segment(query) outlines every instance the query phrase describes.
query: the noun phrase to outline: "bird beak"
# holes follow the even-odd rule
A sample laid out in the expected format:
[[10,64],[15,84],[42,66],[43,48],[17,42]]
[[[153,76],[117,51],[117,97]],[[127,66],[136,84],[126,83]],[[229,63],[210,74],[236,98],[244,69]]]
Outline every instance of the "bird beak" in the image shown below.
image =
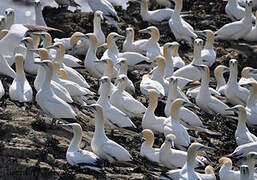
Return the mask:
[[34,64],[41,65],[41,67],[44,63],[41,61],[35,61]]
[[22,38],[21,43],[25,44],[27,41],[26,39],[23,39]]
[[203,151],[215,151],[215,148],[210,147],[206,146],[203,146],[198,150]]
[[77,35],[78,38],[82,38],[89,39],[89,37],[90,36],[86,35],[82,34],[84,35]]
[[55,49],[59,48],[55,45],[50,46],[46,47],[46,49]]
[[174,140],[170,139],[168,141],[170,144],[173,149],[175,147],[174,142]]
[[66,129],[72,129],[72,125],[68,124],[63,124],[59,126]]
[[29,49],[29,51],[31,51],[35,53],[38,53],[38,49]]
[[223,73],[230,72],[230,69],[228,67],[224,67],[223,72]]
[[232,107],[233,108],[228,108],[224,110],[228,112],[229,111],[231,111],[237,113],[238,112],[236,108]]
[[92,105],[86,105],[88,106],[84,106],[82,107],[92,112],[96,111],[96,107]]
[[185,101],[185,103],[184,101],[182,105],[185,107],[194,107],[196,106],[192,103],[188,102]]
[[242,84],[239,86],[249,89],[251,86],[251,84],[247,83],[246,84]]
[[100,14],[101,20],[105,20],[104,19],[103,13]]
[[143,29],[138,31],[140,33],[151,33],[151,30],[147,29]]
[[191,65],[197,68],[197,69],[201,71],[203,68],[202,66],[194,64]]
[[122,40],[123,40],[127,37],[121,35],[117,35],[117,39]]

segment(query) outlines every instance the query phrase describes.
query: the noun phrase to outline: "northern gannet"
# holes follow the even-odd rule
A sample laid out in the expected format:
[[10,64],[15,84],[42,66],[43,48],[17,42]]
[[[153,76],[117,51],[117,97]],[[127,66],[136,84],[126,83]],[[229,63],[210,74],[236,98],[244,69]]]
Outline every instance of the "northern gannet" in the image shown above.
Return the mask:
[[241,77],[238,83],[240,84],[238,85],[244,84],[250,82],[254,81],[252,80],[257,80],[257,69],[253,69],[252,67],[244,67],[242,71],[241,72]]
[[235,112],[239,114],[237,128],[235,132],[235,138],[238,146],[249,143],[256,142],[257,142],[257,137],[249,131],[249,130],[246,125],[247,115],[246,109],[241,105],[237,105],[231,108],[225,110],[227,111],[231,111]]
[[224,110],[230,107],[215,97],[211,95],[211,93],[209,89],[210,73],[208,66],[204,65],[192,65],[196,67],[201,71],[202,75],[201,82],[201,86],[199,92],[196,97],[196,104],[204,111],[211,114],[215,114],[218,113],[222,115],[226,115],[231,114]]
[[185,64],[181,57],[180,57],[178,52],[179,48],[179,43],[175,42],[170,43],[166,43],[163,47],[163,56],[165,57],[166,61],[166,77],[173,75],[173,71],[174,71],[185,66]]
[[249,169],[247,165],[241,165],[240,168],[240,180],[253,180],[255,179],[250,179],[249,173]]
[[15,13],[14,9],[10,8],[8,8],[5,10],[6,20],[6,29],[10,30],[11,26],[14,24],[15,18]]
[[143,55],[139,53],[135,52],[123,52],[118,54],[118,58],[124,58],[128,60],[128,65],[132,67],[133,67],[143,62],[153,63],[152,62],[150,58]]
[[199,174],[201,173],[198,174],[200,178],[201,178],[205,180],[216,180],[216,177],[214,169],[212,166],[208,165],[209,166],[206,166],[205,170],[205,174]]
[[[205,174],[201,174],[194,171],[194,166],[196,162],[197,153],[201,151],[213,151],[213,148],[208,147],[198,143],[192,143],[188,149],[187,152],[187,158],[186,162],[182,168],[180,169],[175,170],[171,170],[166,173],[169,177],[175,180],[202,180],[207,180],[208,176],[204,178]],[[213,176],[212,176],[209,178],[213,180]]]
[[35,24],[41,26],[47,26],[44,19],[42,12],[42,8],[40,0],[36,0],[34,1],[35,15]]
[[94,30],[93,28],[93,32],[96,36],[98,41],[98,44],[99,46],[105,43],[105,39],[106,39],[101,27],[101,20],[103,20],[103,12],[101,11],[95,11],[94,15],[93,26]]
[[117,17],[117,13],[116,11],[112,5],[108,0],[88,0],[88,3],[93,12],[97,11],[98,10],[102,11],[103,13],[104,18],[112,24],[118,29],[119,29],[117,21],[119,20],[118,15]]
[[159,153],[160,149],[158,148],[153,148],[154,140],[154,136],[153,132],[149,129],[145,129],[142,131],[143,137],[144,135],[145,140],[142,144],[140,150],[140,156],[144,157],[150,161],[154,162],[159,164],[160,162],[159,157]]
[[173,10],[169,8],[157,9],[158,10],[149,11],[148,7],[148,3],[147,0],[139,0],[141,5],[140,6],[140,14],[143,20],[153,24],[159,24],[164,21],[168,21],[171,17],[173,13],[174,10]]
[[106,50],[101,58],[102,59],[112,59],[113,62],[115,67],[117,66],[118,60],[118,56],[119,52],[118,48],[116,44],[116,41],[119,40],[125,39],[125,37],[120,35],[115,32],[110,32],[112,33],[108,34],[107,39],[107,50]]
[[147,74],[145,74],[145,76],[144,74],[140,83],[140,89],[141,93],[147,97],[148,95],[148,90],[153,89],[156,91],[159,97],[164,96],[165,96],[165,92],[163,86],[157,81],[151,79],[151,75]]
[[77,166],[83,169],[84,168],[86,168],[102,172],[101,166],[102,168],[103,164],[103,160],[101,159],[95,154],[86,150],[82,150],[80,147],[81,142],[82,138],[82,129],[79,123],[72,123],[70,124],[65,124],[59,125],[63,128],[72,130],[73,134],[73,137],[69,146],[66,153],[66,158],[68,162],[71,166]]
[[164,117],[159,117],[155,115],[155,109],[157,108],[158,102],[158,95],[156,91],[152,89],[150,89],[149,91],[148,89],[149,104],[146,111],[145,111],[144,115],[142,119],[142,128],[145,129],[149,129],[156,133],[162,134],[163,132],[163,122],[164,122],[166,118]]
[[112,129],[117,128],[134,128],[136,127],[134,124],[127,115],[114,106],[110,103],[109,96],[111,89],[111,81],[109,77],[105,76],[104,76],[99,80],[100,82],[100,86],[98,91],[100,95],[96,103],[102,106],[104,113],[106,117],[107,122],[111,127]]
[[[159,159],[161,164],[170,169],[172,169],[180,167],[180,168],[183,167],[187,160],[187,152],[179,150],[174,149],[171,147],[174,147],[174,142],[176,138],[176,136],[172,134],[168,134],[165,139],[165,141],[160,148],[159,155]],[[194,165],[194,167],[201,167],[205,165],[201,160],[202,157],[198,156],[196,158],[196,162]]]
[[140,102],[135,99],[130,95],[127,93],[128,94],[124,94],[124,89],[126,88],[128,81],[128,79],[126,75],[120,75],[118,78],[118,88],[112,94],[110,98],[111,103],[119,109],[130,117],[133,117],[142,116],[145,111],[146,111],[146,107]]
[[252,152],[257,152],[257,143],[255,142],[251,143],[249,143],[239,146],[235,149],[233,153],[229,154],[228,157],[239,159],[247,156],[247,153]]
[[219,163],[221,167],[220,166],[219,174],[220,180],[240,180],[240,171],[238,171],[232,170],[232,160],[229,158],[225,157],[221,157],[219,160]]
[[257,101],[257,83],[255,82],[248,82],[250,83],[242,84],[241,86],[246,88],[249,89],[250,93],[249,97],[248,98],[246,106],[247,120],[246,120],[248,125],[253,127],[257,125],[256,117],[257,113],[257,105],[256,107]]
[[[123,74],[127,76],[128,67],[128,63],[127,59],[120,59],[118,63],[119,67],[119,70],[118,75],[119,75]],[[125,89],[126,91],[132,95],[135,94],[135,88],[133,83],[128,77],[128,84],[126,88]]]
[[39,58],[34,58],[34,56],[33,51],[30,50],[34,48],[33,46],[33,42],[32,38],[28,37],[27,37],[25,38],[21,41],[21,42],[25,44],[27,50],[26,51],[26,56],[24,64],[24,68],[25,72],[35,75],[36,75],[38,70],[39,66],[34,63],[35,61],[39,61]]
[[63,100],[57,96],[56,95],[52,89],[50,85],[51,80],[53,76],[54,70],[53,63],[49,60],[43,60],[45,61],[35,62],[35,63],[43,67],[46,72],[45,75],[44,82],[40,89],[36,95],[36,101],[37,103],[43,111],[45,113],[51,117],[53,118],[52,124],[55,123],[56,118],[57,119],[71,119],[75,120],[77,116],[72,107]]
[[[54,63],[54,70],[53,81],[54,81],[60,84],[67,89],[67,90],[73,99],[75,101],[79,104],[82,105],[86,105],[85,101],[86,99],[86,97],[84,96],[92,95],[96,94],[95,93],[86,88],[82,87],[78,84],[74,82],[67,79],[68,77],[68,75],[64,69],[60,69],[58,65],[59,64]],[[57,72],[59,73],[59,77],[57,76]]]
[[[193,127],[197,129],[204,128],[204,127],[201,120],[200,119],[194,112],[184,107],[181,107],[180,109],[179,116],[181,121],[180,122],[185,126],[189,128],[191,128]],[[170,80],[169,89],[169,93],[167,101],[164,110],[166,117],[169,117],[171,113],[171,106],[174,100],[178,98],[177,95],[177,80],[178,79],[174,78]]]
[[[248,0],[238,0],[239,5],[243,7],[245,7],[246,1]],[[256,10],[257,6],[257,0],[253,0],[253,10]]]
[[225,72],[229,72],[229,68],[223,65],[219,65],[215,68],[214,73],[214,75],[217,82],[216,89],[221,95],[225,95],[225,90],[226,82],[223,75]]
[[143,54],[145,51],[146,53],[146,47],[145,49],[143,45],[149,40],[145,39],[135,41],[135,33],[133,28],[132,27],[128,27],[127,29],[126,27],[126,38],[124,42],[123,43],[123,51],[126,52],[137,52]]
[[171,112],[168,118],[164,121],[163,125],[164,135],[166,136],[169,134],[173,134],[177,137],[176,138],[174,141],[176,147],[183,150],[187,148],[190,144],[190,138],[188,133],[185,127],[179,123],[180,119],[180,109],[183,104],[184,107],[191,106],[189,107],[193,106],[192,104],[180,98],[179,98],[175,100],[174,100],[171,106]]
[[240,86],[237,81],[238,71],[238,64],[237,60],[233,59],[231,59],[229,63],[230,74],[229,79],[225,87],[225,95],[230,103],[234,105],[239,105],[237,104],[246,105],[247,100],[249,95],[249,91],[246,89]]
[[0,99],[4,96],[5,92],[1,79],[0,81]]
[[68,8],[69,6],[73,7],[77,7],[76,8],[81,6],[74,1],[76,0],[55,0],[55,2],[59,5],[57,6],[62,8],[63,7]]
[[215,63],[216,59],[216,53],[213,47],[214,43],[214,35],[213,31],[209,30],[203,30],[204,34],[206,34],[207,38],[205,45],[201,52],[201,56],[202,62],[203,64],[208,66],[209,67],[210,67]]
[[249,180],[255,180],[257,178],[257,174],[255,169],[255,165],[257,161],[257,152],[250,152],[247,154],[246,161],[247,166],[248,164],[249,172]]
[[149,26],[151,27],[137,31],[140,33],[147,33],[151,34],[151,36],[141,47],[146,51],[146,55],[152,62],[156,57],[157,56],[162,55],[163,53],[158,42],[160,38],[160,33],[157,27],[153,26]]
[[191,45],[193,44],[193,40],[197,38],[197,36],[194,32],[194,30],[192,26],[183,19],[180,15],[183,5],[183,0],[176,0],[175,3],[175,9],[173,14],[169,21],[169,26],[177,41],[185,40],[186,41]]
[[[243,39],[247,41],[251,41],[249,42],[255,41],[256,43],[257,39],[257,36],[256,38],[257,32],[257,18],[255,21],[255,26],[254,24],[251,30]],[[257,16],[257,10],[255,13],[255,19]]]
[[219,40],[235,40],[242,39],[251,31],[252,27],[252,1],[250,0],[246,2],[246,6],[244,18],[239,21],[234,22],[226,24],[217,31],[215,33],[215,39]]
[[115,142],[111,140],[106,136],[104,128],[104,124],[105,120],[104,111],[101,105],[95,104],[86,107],[90,109],[94,112],[95,118],[95,129],[92,141],[91,142],[91,147],[94,153],[99,156],[99,157],[108,161],[112,163],[116,161],[131,161],[132,157],[128,151],[120,145]]
[[[232,21],[238,21],[242,19],[243,17],[244,19],[245,12],[245,8],[242,7],[238,4],[238,0],[226,0],[229,2],[226,4],[225,11],[226,13]],[[252,22],[256,21],[255,20],[255,18],[253,14],[251,14]]]
[[[50,85],[53,91],[57,96],[63,100],[68,103],[72,103],[73,101],[69,93],[66,88],[61,85],[58,83],[52,80],[50,81]],[[38,70],[37,75],[34,81],[34,86],[37,92],[40,90],[42,85],[43,85],[46,71],[45,72],[44,67],[40,66],[39,66]],[[34,50],[39,53],[40,59],[41,61],[48,60],[48,53],[47,49],[43,48],[39,48],[38,50]]]
[[4,38],[8,33],[8,30],[6,29],[4,29],[0,31],[0,40]]
[[66,66],[63,62],[64,58],[65,50],[63,43],[56,43],[52,46],[47,47],[47,49],[48,49],[52,48],[56,50],[56,56],[54,60],[61,68],[65,69],[68,75],[68,80],[72,81],[80,85],[82,87],[87,88],[91,87],[89,85],[83,76],[78,72],[70,67]]
[[201,52],[203,44],[203,41],[200,39],[196,39],[194,42],[194,56],[193,61],[189,64],[177,70],[173,75],[177,77],[182,77],[193,80],[200,80],[201,78],[201,73],[198,68],[192,65],[194,64],[198,65],[202,64],[201,57]]
[[[89,47],[88,41],[87,41],[83,39],[77,37],[84,34],[80,32],[76,32],[75,33],[74,32],[70,38],[69,37],[69,42],[70,48],[68,45],[68,48],[66,44],[65,49],[70,49],[71,47],[72,52],[70,53],[73,55],[85,55],[85,54],[87,51]],[[61,41],[60,41],[59,42],[65,43]],[[58,40],[57,42],[55,43],[58,43]]]
[[15,57],[16,72],[16,76],[13,81],[10,87],[9,88],[9,95],[11,99],[11,100],[21,102],[30,102],[32,101],[33,93],[32,89],[29,83],[26,78],[23,67],[24,59],[23,55],[21,54],[16,54]]

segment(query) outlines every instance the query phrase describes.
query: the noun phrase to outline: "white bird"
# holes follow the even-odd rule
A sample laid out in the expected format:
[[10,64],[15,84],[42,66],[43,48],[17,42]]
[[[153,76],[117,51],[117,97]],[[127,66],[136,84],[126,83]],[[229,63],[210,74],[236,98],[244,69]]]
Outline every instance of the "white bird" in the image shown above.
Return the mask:
[[157,81],[151,79],[151,75],[147,74],[145,74],[145,76],[144,74],[140,83],[140,89],[141,93],[147,97],[148,95],[148,90],[153,89],[156,91],[159,97],[164,96],[165,96],[165,92],[163,86]]
[[[127,75],[128,67],[128,63],[127,59],[120,59],[118,63],[119,67],[119,69],[118,76],[123,74],[124,75],[128,76]],[[135,88],[133,83],[128,77],[128,83],[126,88],[125,89],[126,91],[132,95],[135,94]]]
[[112,33],[108,34],[107,39],[107,50],[106,50],[101,58],[101,60],[104,59],[110,59],[112,60],[115,67],[116,69],[118,61],[118,56],[119,52],[118,48],[116,44],[116,41],[119,40],[125,39],[125,37],[120,35],[115,32],[110,32]]
[[99,157],[108,161],[111,163],[118,161],[118,162],[123,161],[131,161],[132,157],[128,151],[120,145],[115,142],[111,140],[106,136],[104,128],[104,124],[105,120],[104,111],[101,105],[95,104],[86,107],[90,109],[94,112],[95,118],[95,129],[92,141],[91,142],[91,147],[94,153],[99,156]]
[[[161,164],[170,169],[172,169],[180,167],[180,168],[183,167],[186,162],[187,158],[187,152],[179,150],[173,149],[174,145],[174,142],[176,138],[176,136],[172,134],[168,134],[166,137],[164,142],[160,148],[159,155],[159,159]],[[204,157],[198,156],[196,158],[196,162],[194,166],[195,167],[202,167],[205,165],[203,161],[200,159],[205,159]]]
[[25,44],[27,50],[26,51],[26,56],[24,64],[24,68],[25,72],[30,73],[28,74],[36,75],[38,70],[39,66],[34,63],[35,61],[39,61],[39,58],[34,58],[34,56],[33,51],[30,50],[34,48],[34,44],[32,38],[28,37],[25,38],[21,41],[21,42]]
[[53,76],[54,70],[53,63],[49,60],[45,60],[40,62],[34,62],[37,64],[43,67],[46,72],[45,75],[44,82],[40,89],[36,95],[36,101],[37,103],[43,111],[45,113],[51,117],[53,118],[52,124],[54,123],[56,119],[71,119],[75,120],[77,116],[72,107],[63,100],[57,96],[56,95],[52,89],[50,85],[51,80]]
[[220,40],[235,40],[242,39],[251,31],[252,27],[252,1],[250,0],[246,2],[246,6],[244,18],[239,21],[234,22],[226,24],[217,31],[215,33],[215,39]]
[[15,57],[16,72],[16,76],[13,81],[10,87],[9,88],[9,95],[11,99],[11,100],[21,102],[21,103],[26,102],[30,102],[32,101],[33,93],[32,89],[29,83],[26,78],[23,67],[24,59],[23,55],[21,54],[16,54]]
[[[257,32],[257,18],[255,21],[255,25],[253,25],[251,30],[243,39],[247,41],[254,42],[252,41],[256,42],[257,40],[257,36],[256,38]],[[255,19],[257,16],[257,12],[255,12]]]
[[159,24],[165,21],[168,21],[171,17],[173,13],[173,10],[169,8],[157,9],[158,10],[149,11],[148,7],[148,3],[147,0],[140,0],[141,3],[140,8],[140,14],[143,20],[153,24]]
[[56,56],[54,60],[57,64],[67,72],[68,76],[68,80],[69,80],[78,84],[82,87],[87,88],[91,87],[89,85],[83,76],[78,72],[70,67],[67,66],[63,63],[65,51],[64,45],[61,43],[56,43],[52,46],[47,47],[47,49],[51,49],[51,48],[56,50]]
[[102,172],[101,166],[102,168],[103,164],[103,160],[101,159],[95,154],[86,150],[82,150],[80,147],[81,142],[82,138],[82,129],[79,123],[72,123],[70,124],[65,124],[59,125],[63,128],[72,130],[73,134],[74,134],[70,144],[66,152],[66,157],[67,161],[71,166],[75,166],[79,167],[83,169],[86,168],[98,171],[98,172]]
[[142,131],[143,137],[144,135],[145,140],[142,144],[140,150],[140,156],[144,157],[150,161],[154,162],[159,164],[160,162],[159,157],[159,153],[160,149],[158,148],[153,148],[154,140],[154,136],[153,132],[149,129],[145,129]]
[[220,166],[219,174],[220,180],[240,180],[240,171],[238,171],[232,170],[232,160],[229,158],[225,157],[221,157],[219,160],[219,163],[221,167]]
[[75,8],[80,7],[79,3],[78,5],[74,0],[55,0],[55,2],[59,5],[57,6],[62,8],[63,7],[68,8],[69,6],[73,7],[77,7]]
[[249,97],[248,98],[246,106],[247,120],[246,120],[248,125],[253,127],[257,126],[256,118],[257,112],[257,99],[256,95],[257,91],[257,82],[248,82],[250,83],[242,84],[241,86],[246,88],[249,89],[250,93]]
[[128,81],[128,79],[126,75],[120,75],[118,78],[118,88],[112,94],[110,98],[111,103],[119,109],[130,117],[142,116],[145,111],[146,111],[146,107],[140,102],[135,99],[130,95],[128,93],[126,94],[124,93],[124,89],[126,88]]
[[249,174],[249,169],[247,165],[243,165],[241,166],[240,167],[240,180],[253,180],[255,179],[250,179]]
[[[72,103],[73,101],[69,93],[66,88],[61,85],[58,83],[52,80],[50,81],[50,85],[52,89],[57,96],[63,100],[68,103]],[[34,81],[34,86],[37,92],[40,90],[42,85],[43,85],[46,71],[45,73],[44,67],[40,66],[39,66],[38,70],[37,75]],[[41,61],[50,59],[48,57],[48,51],[44,48],[39,48],[39,49],[35,51],[37,51],[40,57]],[[54,68],[53,70],[55,70]],[[55,73],[54,71],[53,73]]]
[[216,61],[216,53],[213,46],[214,44],[214,35],[213,31],[209,30],[204,30],[203,33],[206,34],[207,38],[205,45],[201,52],[201,56],[202,62],[203,64],[209,66],[207,67],[211,67]]
[[10,8],[6,8],[8,9],[5,9],[6,23],[6,29],[10,30],[11,26],[14,24],[15,18],[15,13],[14,9]]
[[[226,13],[232,21],[238,21],[242,19],[243,17],[244,19],[245,12],[245,8],[241,7],[238,3],[238,0],[226,0],[229,2],[226,4],[225,11]],[[251,16],[253,23],[255,20],[255,18],[253,14],[251,14],[252,18]]]
[[246,125],[247,116],[246,109],[241,105],[237,105],[231,108],[226,109],[226,111],[232,111],[239,114],[237,128],[235,132],[235,138],[238,146],[249,143],[257,142],[257,137],[249,131],[249,130]]
[[85,54],[87,51],[89,47],[89,45],[88,41],[87,41],[83,39],[78,38],[77,35],[81,35],[84,34],[80,32],[76,32],[74,33],[73,33],[71,37],[70,36],[68,43],[65,39],[55,40],[57,41],[56,44],[59,40],[59,42],[65,43],[65,49],[71,49],[71,54],[74,55],[85,55]]
[[35,15],[35,24],[41,26],[47,26],[44,19],[42,12],[42,8],[40,0],[36,0],[34,1]]
[[150,89],[149,91],[148,89],[149,104],[146,111],[145,111],[144,115],[142,119],[142,128],[145,129],[149,129],[156,133],[162,134],[163,132],[163,124],[166,118],[164,117],[160,117],[156,116],[154,112],[157,107],[158,103],[158,95],[156,91],[152,89]]
[[187,152],[187,160],[183,167],[180,169],[175,170],[171,170],[166,173],[168,176],[174,180],[212,180],[217,178],[214,178],[213,174],[201,174],[194,171],[194,166],[196,162],[197,153],[200,151],[213,151],[213,148],[208,147],[198,143],[192,143],[188,149]]
[[4,96],[5,92],[1,79],[0,81],[0,99]]
[[151,62],[158,56],[163,54],[162,50],[158,42],[160,38],[160,33],[157,27],[153,26],[149,26],[151,27],[137,31],[140,33],[147,33],[151,34],[151,37],[144,43],[140,46],[146,51],[146,55],[150,60]]
[[101,27],[101,20],[103,20],[103,12],[101,11],[95,11],[94,15],[93,26],[94,30],[93,28],[93,33],[96,35],[98,42],[99,47],[100,45],[104,44],[106,39]]
[[148,41],[147,39],[143,39],[135,41],[135,33],[133,28],[132,27],[128,27],[127,29],[126,27],[126,38],[124,42],[123,43],[123,51],[126,52],[137,52],[142,54],[147,50],[142,46]]
[[214,75],[217,82],[216,88],[216,92],[217,91],[222,95],[224,96],[225,94],[225,90],[226,82],[223,75],[225,72],[229,72],[229,68],[223,65],[219,65],[215,68],[214,73]]
[[257,153],[255,152],[250,152],[247,154],[246,161],[247,166],[248,164],[249,172],[249,180],[255,180],[257,178],[257,174],[255,170],[255,165],[257,161]]
[[183,5],[183,0],[176,0],[175,3],[175,9],[172,16],[169,21],[169,26],[177,41],[185,40],[186,41],[191,45],[193,44],[193,40],[197,38],[197,36],[194,32],[194,30],[192,26],[183,19],[180,15]]
[[241,72],[241,77],[238,83],[240,84],[238,85],[244,84],[250,82],[254,81],[252,80],[257,80],[257,69],[253,69],[252,67],[244,67],[242,71]]
[[102,11],[103,13],[104,18],[112,24],[118,29],[119,29],[117,22],[119,19],[117,15],[117,13],[113,6],[112,5],[108,0],[88,0],[88,3],[93,12],[97,11],[98,10]]
[[203,41],[200,39],[196,39],[194,42],[194,56],[193,61],[189,64],[177,70],[173,75],[177,77],[182,77],[193,80],[197,80],[196,81],[201,79],[201,72],[194,66],[192,65],[194,64],[198,65],[202,64],[201,57],[201,52],[203,44]]
[[[247,6],[246,5],[246,1],[248,0],[238,0],[239,5],[243,7]],[[255,0],[253,0],[253,10],[256,10],[257,6],[257,1]]]
[[222,115],[226,115],[231,114],[228,112],[224,110],[230,107],[215,97],[211,95],[211,93],[209,89],[210,73],[208,66],[204,65],[193,65],[196,67],[200,70],[202,74],[200,91],[199,92],[197,95],[196,100],[196,104],[204,111],[211,114],[216,114],[218,113]]
[[4,29],[0,31],[0,40],[4,38],[8,33],[8,30],[6,29]]
[[237,147],[233,152],[234,153],[229,154],[227,157],[239,159],[247,156],[247,153],[252,152],[257,152],[257,143],[255,142],[251,143],[248,143]]
[[102,106],[104,113],[106,117],[107,122],[111,127],[112,129],[117,128],[134,128],[136,127],[134,124],[127,115],[114,106],[110,103],[109,96],[111,89],[111,81],[109,77],[105,76],[104,76],[99,80],[100,82],[100,86],[98,92],[100,92],[100,96],[97,101],[96,103]]
[[131,67],[133,67],[141,63],[146,62],[150,63],[152,62],[150,58],[143,55],[139,53],[135,52],[123,52],[118,54],[118,58],[120,58],[127,59],[128,61],[128,65]]
[[247,100],[249,95],[249,91],[246,89],[240,86],[237,81],[238,71],[238,64],[237,60],[233,59],[231,59],[229,63],[230,74],[229,79],[225,87],[225,95],[230,103],[234,105],[239,105],[237,104],[246,105]]
[[[202,123],[202,122],[198,116],[192,111],[184,107],[181,107],[180,109],[179,116],[181,121],[180,122],[185,126],[189,128],[193,128],[192,127],[196,129],[205,128]],[[176,78],[170,79],[169,90],[169,94],[165,107],[164,111],[167,118],[171,113],[171,107],[174,100],[178,98],[177,93],[178,90],[176,90],[177,88],[177,79]]]
[[169,134],[173,134],[177,137],[174,141],[176,147],[183,150],[190,146],[190,138],[188,133],[186,129],[183,125],[179,123],[180,119],[180,109],[182,105],[185,107],[190,106],[190,107],[194,106],[190,103],[180,98],[179,98],[175,100],[174,100],[171,106],[171,112],[169,116],[164,122],[163,124],[164,134],[166,136]]

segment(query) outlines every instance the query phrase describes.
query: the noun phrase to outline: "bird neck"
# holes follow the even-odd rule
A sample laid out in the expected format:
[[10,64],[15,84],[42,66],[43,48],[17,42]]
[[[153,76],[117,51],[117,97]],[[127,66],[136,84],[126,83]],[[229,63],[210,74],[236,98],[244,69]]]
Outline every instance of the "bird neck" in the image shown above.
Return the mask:
[[248,162],[247,163],[249,170],[249,176],[253,176],[255,172],[255,168],[254,170],[255,166],[255,160],[251,159],[250,159],[246,161]]
[[233,83],[233,84],[237,83],[237,79],[238,73],[237,69],[234,69],[234,68],[230,70],[229,81],[228,79],[228,84]]
[[34,63],[34,59],[33,52],[28,49],[30,48],[27,48],[26,57],[25,64],[26,62],[26,61],[30,63]]
[[52,45],[52,39],[48,37],[47,39],[46,37],[43,41],[43,47],[46,48],[47,48],[47,47]]
[[223,73],[214,73],[215,78],[217,82],[217,86],[218,88],[226,84],[226,82],[224,78]]
[[210,77],[210,76],[209,72],[204,72],[206,73],[202,73],[201,84],[201,90],[203,88],[207,89],[209,85]]
[[149,104],[148,108],[150,112],[154,113],[154,112],[157,107],[158,103],[157,104],[158,100],[158,97],[154,96],[149,96]]
[[176,0],[175,8],[173,14],[173,16],[179,16],[181,11],[183,7],[183,3],[182,0],[178,0],[177,2]]
[[255,105],[256,103],[257,98],[257,94],[256,90],[252,90],[251,89],[250,94],[247,101],[247,105]]
[[132,34],[128,34],[126,37],[125,42],[129,43],[127,44],[132,44],[134,41],[134,34],[130,33]]
[[9,29],[11,29],[9,28],[13,25],[11,24],[14,24],[14,20],[15,16],[14,15],[12,16],[8,16],[6,20],[6,28]]
[[247,116],[246,111],[241,111],[239,114],[238,127],[237,126],[238,130],[240,128],[246,128],[246,122]]
[[200,48],[196,46],[195,48],[194,46],[194,57],[192,63],[192,64],[196,64],[197,65],[202,64],[201,61],[201,49]]
[[168,97],[167,101],[172,101],[176,99],[177,97],[177,87],[176,87],[172,85],[172,82],[169,83],[169,88]]
[[171,151],[171,147],[170,143],[169,143],[165,141],[163,145],[161,147],[162,150],[168,152],[166,151]]
[[82,138],[82,132],[77,132],[75,133],[74,134],[74,135],[72,139],[71,144],[69,146],[68,151],[71,150],[75,150],[80,149],[80,145]]
[[147,14],[148,12],[148,5],[146,1],[144,0],[141,1],[141,5],[140,12],[141,16]]
[[15,65],[16,67],[16,74],[21,76],[25,76],[24,70],[23,67],[23,62],[21,61],[16,61]]
[[210,36],[208,36],[206,43],[204,48],[207,49],[213,49],[214,39],[214,37]]
[[101,137],[106,136],[104,129],[104,117],[103,113],[99,114],[101,113],[97,113],[95,117],[95,129],[94,136],[97,136],[103,138]]
[[171,68],[172,72],[174,68],[173,65],[173,60],[171,56],[172,55],[171,50],[169,50],[165,48],[164,47],[163,54],[166,60],[166,66],[169,67],[170,70]]
[[119,69],[119,75],[123,74],[126,75],[127,75],[128,68],[129,67],[125,65],[121,65]]
[[89,47],[86,57],[87,56],[91,55],[92,56],[96,56],[97,46],[97,44],[96,44],[91,41],[90,40]]
[[[35,19],[36,17],[36,22],[44,22],[44,19],[42,14],[41,5],[39,6],[35,6],[35,17],[36,15]],[[44,24],[36,24],[41,26]]]
[[42,87],[41,85],[41,89],[49,89],[50,87],[50,83],[53,76],[54,75],[52,67],[46,69],[45,77]]
[[251,6],[247,6],[245,9],[245,16],[243,20],[244,21],[248,21],[252,22],[252,18],[251,20],[252,14],[252,7]]
[[100,32],[102,32],[101,24],[101,20],[97,19],[99,18],[94,18],[94,25],[93,30],[94,34],[96,34]]
[[114,53],[119,53],[118,47],[117,46],[115,42],[116,41],[112,41],[108,42],[107,40],[107,48],[110,50],[116,52]]
[[180,107],[177,107],[177,104],[176,106],[174,102],[171,107],[171,118],[174,120],[179,120],[180,115],[179,110],[180,112]]
[[188,168],[192,171],[194,171],[194,166],[196,161],[197,153],[198,152],[192,152],[194,151],[189,148],[187,152],[187,163],[186,161],[187,168]]
[[151,44],[155,44],[156,43],[159,41],[160,37],[158,33],[159,32],[155,32],[153,33],[152,33],[150,38],[148,42]]
[[111,88],[111,84],[101,84],[99,88],[99,92],[100,96],[99,99],[104,101],[108,101],[109,100],[109,96]]
[[58,63],[62,63],[64,59],[65,51],[63,51],[59,49],[57,50],[56,51],[56,56],[54,61],[57,61]]
[[146,138],[146,141],[143,142],[142,146],[147,147],[153,148],[152,147],[154,142],[152,142],[154,141]]

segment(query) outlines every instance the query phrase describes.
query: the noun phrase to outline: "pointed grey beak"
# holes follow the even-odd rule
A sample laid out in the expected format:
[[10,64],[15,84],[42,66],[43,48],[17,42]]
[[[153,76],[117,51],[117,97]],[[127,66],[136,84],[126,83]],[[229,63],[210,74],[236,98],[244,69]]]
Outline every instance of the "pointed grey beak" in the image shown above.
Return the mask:
[[185,101],[185,103],[184,101],[182,105],[185,107],[194,107],[196,106],[192,103],[188,102]]
[[229,111],[236,112],[237,114],[238,110],[236,108],[232,107],[233,108],[228,108],[224,110],[228,112]]
[[140,33],[151,33],[151,30],[147,29],[143,29],[138,31]]
[[29,51],[31,51],[35,53],[38,53],[38,49],[29,49]]
[[58,47],[54,45],[46,47],[46,49],[57,49]]
[[174,142],[174,140],[170,139],[168,141],[170,144],[173,149],[175,147]]
[[92,112],[95,112],[96,111],[96,107],[93,105],[86,105],[88,106],[84,106],[82,107]]
[[72,129],[73,128],[72,125],[66,124],[61,124],[63,125],[58,125],[61,127],[67,129]]
[[199,150],[200,151],[215,151],[215,148],[210,147],[206,146],[202,146]]

